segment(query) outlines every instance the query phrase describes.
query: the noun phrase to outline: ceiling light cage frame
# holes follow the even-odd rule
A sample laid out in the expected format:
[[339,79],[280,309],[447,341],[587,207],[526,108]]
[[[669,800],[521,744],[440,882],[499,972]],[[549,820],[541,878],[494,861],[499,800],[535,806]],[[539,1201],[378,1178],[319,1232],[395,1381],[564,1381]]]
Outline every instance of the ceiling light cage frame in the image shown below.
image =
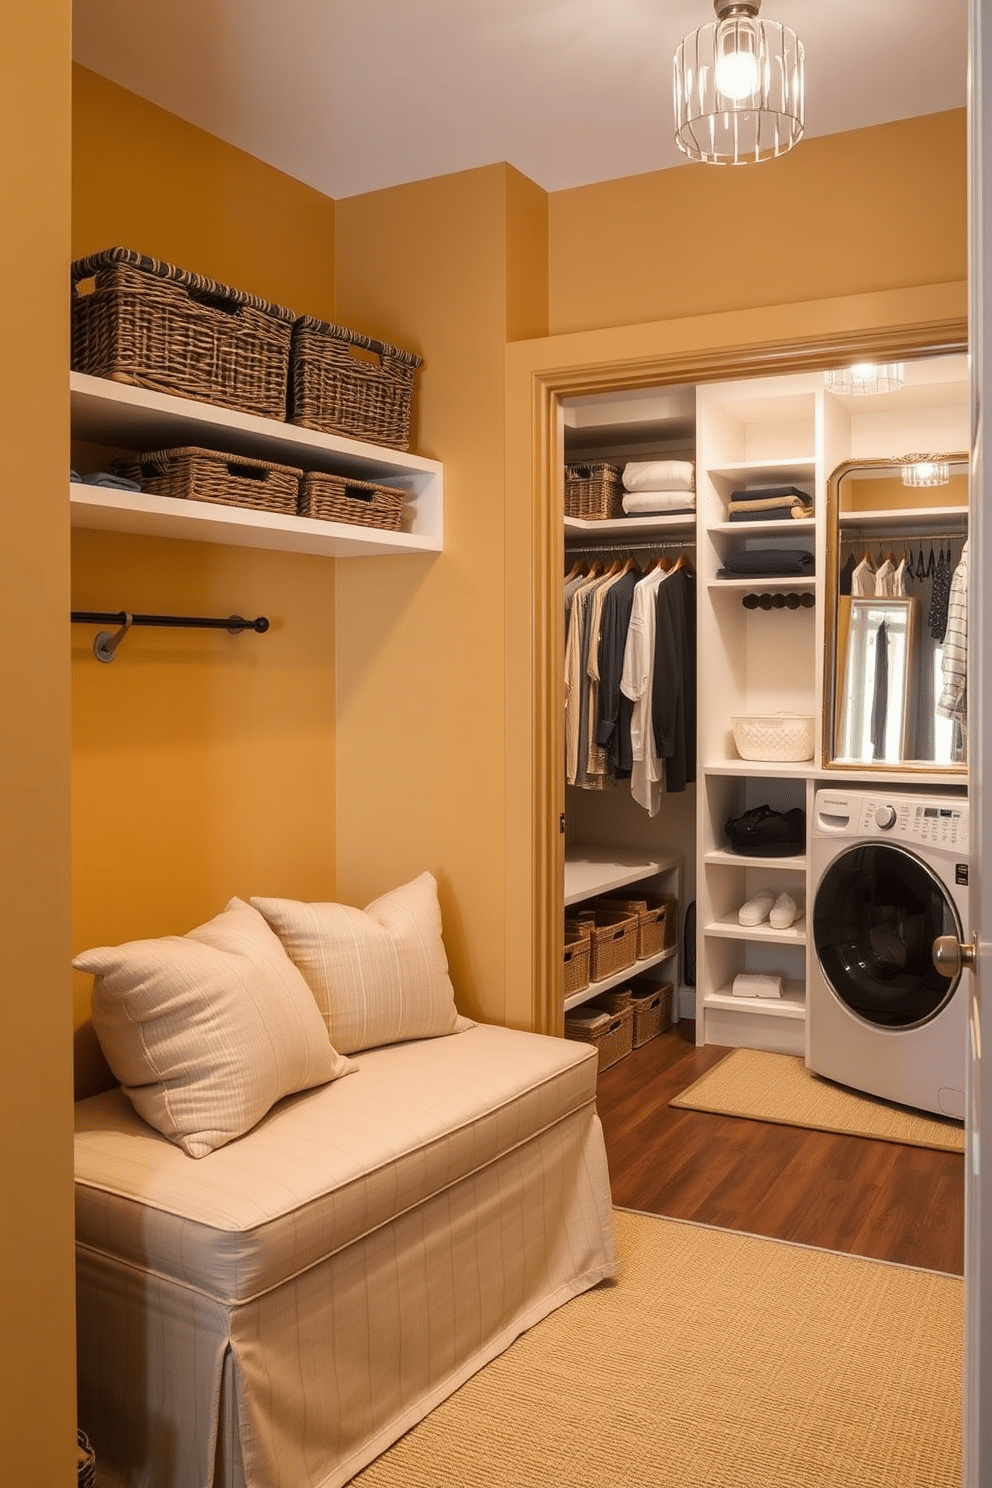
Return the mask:
[[831,370],[825,374],[825,384],[828,390],[842,395],[857,396],[874,396],[898,391],[905,383],[905,368],[903,363],[874,364],[858,363],[847,367]]
[[713,0],[718,19],[681,39],[674,58],[675,143],[691,159],[715,164],[742,165],[756,163],[782,155],[799,143],[804,131],[804,47],[794,31],[779,22],[759,19],[760,0]]
[[950,481],[949,463],[945,455],[934,453],[911,453],[903,456],[902,473],[902,481],[905,486],[918,489],[938,487],[948,485]]

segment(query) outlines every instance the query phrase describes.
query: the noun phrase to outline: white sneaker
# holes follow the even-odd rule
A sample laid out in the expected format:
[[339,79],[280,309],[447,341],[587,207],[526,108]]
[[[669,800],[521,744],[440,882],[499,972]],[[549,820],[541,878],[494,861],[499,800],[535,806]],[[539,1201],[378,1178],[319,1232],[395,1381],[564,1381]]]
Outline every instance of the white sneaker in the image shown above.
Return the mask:
[[770,910],[769,917],[772,928],[781,929],[791,926],[799,914],[799,909],[796,899],[787,892],[781,892]]
[[750,899],[739,909],[738,917],[740,925],[752,927],[762,923],[767,919],[775,901],[775,895],[770,892],[761,892]]

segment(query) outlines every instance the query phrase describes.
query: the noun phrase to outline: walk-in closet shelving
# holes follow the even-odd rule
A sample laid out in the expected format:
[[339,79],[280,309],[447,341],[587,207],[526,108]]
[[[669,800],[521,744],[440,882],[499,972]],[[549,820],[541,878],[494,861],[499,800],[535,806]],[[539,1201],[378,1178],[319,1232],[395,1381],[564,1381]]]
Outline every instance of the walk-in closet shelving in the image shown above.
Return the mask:
[[[847,460],[897,458],[916,450],[956,451],[967,447],[967,368],[963,355],[908,363],[906,385],[899,393],[877,397],[843,396],[827,390],[822,372],[703,385],[697,389],[697,490],[699,545],[699,648],[707,666],[699,700],[700,775],[697,793],[697,1041],[805,1053],[805,966],[811,953],[804,916],[785,931],[739,925],[738,908],[760,891],[790,892],[806,911],[810,888],[806,853],[775,858],[742,856],[729,849],[725,828],[728,818],[765,803],[779,811],[801,806],[809,824],[816,787],[872,778],[869,771],[826,768],[820,724],[825,696],[826,497],[831,473]],[[731,717],[781,712],[812,714],[816,721],[813,757],[795,762],[744,761],[734,745]],[[738,524],[726,520],[726,502],[736,488],[793,485],[815,500],[814,519]],[[728,553],[737,545],[800,549],[814,554],[815,578],[717,578]],[[885,529],[924,536],[951,520],[951,508],[920,506],[878,514],[844,512],[841,525],[871,540]],[[782,978],[783,997],[763,999],[733,997],[734,977],[742,972],[769,972]],[[813,607],[742,608],[744,592],[772,595],[785,590],[814,595]],[[895,784],[940,786],[939,771],[906,767],[887,776]]]
[[119,453],[196,446],[265,459],[298,468],[329,471],[355,479],[391,486],[409,493],[404,531],[392,531],[193,501],[183,501],[70,482],[71,519],[74,526],[338,557],[395,555],[441,551],[443,535],[442,465],[437,461],[203,403],[72,371],[70,381],[73,439]]
[[[566,1010],[645,973],[675,986],[675,1018],[680,1015],[679,1002],[682,930],[687,884],[693,884],[694,786],[667,802],[653,819],[632,799],[628,782],[618,782],[601,791],[566,786],[565,911],[599,895],[630,887],[632,897],[649,892],[675,897],[680,905],[674,944],[618,974],[593,983],[564,1000]],[[688,387],[638,389],[621,395],[582,396],[567,400],[563,407],[565,463],[604,460],[623,466],[628,460],[694,459],[695,389]],[[695,513],[672,515],[625,516],[605,521],[565,517],[563,541],[566,570],[578,556],[610,562],[630,554],[645,565],[656,555],[695,554]],[[692,1014],[691,990],[682,998],[682,1015]]]

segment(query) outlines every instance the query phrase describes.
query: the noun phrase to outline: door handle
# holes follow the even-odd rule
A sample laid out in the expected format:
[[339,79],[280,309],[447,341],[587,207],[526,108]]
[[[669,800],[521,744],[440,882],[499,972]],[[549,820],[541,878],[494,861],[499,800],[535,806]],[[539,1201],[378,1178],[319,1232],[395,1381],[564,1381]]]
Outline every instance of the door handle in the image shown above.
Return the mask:
[[959,975],[964,968],[974,971],[977,957],[976,937],[966,943],[959,942],[953,934],[937,937],[933,942],[932,955],[933,965],[940,974],[949,980]]

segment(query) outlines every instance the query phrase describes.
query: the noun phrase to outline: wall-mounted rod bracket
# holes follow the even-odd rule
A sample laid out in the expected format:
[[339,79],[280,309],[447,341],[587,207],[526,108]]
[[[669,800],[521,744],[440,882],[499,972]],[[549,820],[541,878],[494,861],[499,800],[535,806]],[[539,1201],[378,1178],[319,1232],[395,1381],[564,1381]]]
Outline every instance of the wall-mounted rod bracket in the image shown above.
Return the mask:
[[234,635],[250,630],[260,634],[269,630],[269,620],[264,615],[250,620],[235,615],[222,618],[136,614],[124,611],[109,612],[71,611],[72,623],[116,624],[120,627],[116,632],[102,630],[95,637],[93,646],[94,654],[100,662],[108,663],[112,661],[121,642],[132,626],[223,629]]

